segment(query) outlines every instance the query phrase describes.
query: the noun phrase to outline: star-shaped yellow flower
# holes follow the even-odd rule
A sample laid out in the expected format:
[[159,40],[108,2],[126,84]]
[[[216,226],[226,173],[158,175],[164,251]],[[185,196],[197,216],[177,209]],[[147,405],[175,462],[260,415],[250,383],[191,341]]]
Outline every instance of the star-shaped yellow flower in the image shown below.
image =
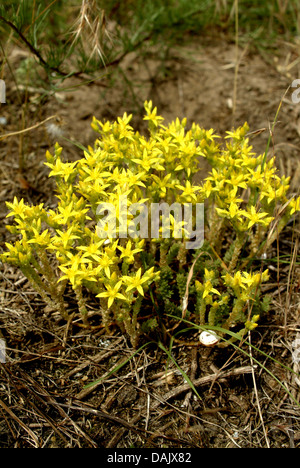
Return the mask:
[[96,297],[103,298],[108,298],[108,308],[112,308],[111,307],[116,299],[120,299],[126,301],[126,297],[122,294],[119,291],[123,285],[123,281],[121,280],[113,286],[109,284],[104,285],[107,289],[107,291],[101,293],[96,296]]
[[137,272],[135,276],[124,276],[123,279],[125,283],[127,286],[127,288],[126,292],[128,292],[134,289],[136,289],[143,297],[144,295],[144,291],[142,285],[149,280],[145,274],[142,278],[141,273],[141,267]]

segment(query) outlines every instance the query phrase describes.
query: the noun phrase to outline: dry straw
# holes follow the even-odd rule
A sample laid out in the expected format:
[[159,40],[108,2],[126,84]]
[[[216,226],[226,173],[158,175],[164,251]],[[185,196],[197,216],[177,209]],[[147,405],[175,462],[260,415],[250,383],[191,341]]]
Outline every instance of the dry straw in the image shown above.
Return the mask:
[[81,40],[83,46],[86,53],[90,56],[89,61],[93,56],[98,56],[105,65],[105,55],[103,49],[103,45],[105,38],[110,39],[110,35],[106,27],[106,22],[105,11],[98,7],[96,0],[82,0],[81,8],[79,15],[74,24],[74,30],[71,32],[74,37],[71,47],[78,41]]

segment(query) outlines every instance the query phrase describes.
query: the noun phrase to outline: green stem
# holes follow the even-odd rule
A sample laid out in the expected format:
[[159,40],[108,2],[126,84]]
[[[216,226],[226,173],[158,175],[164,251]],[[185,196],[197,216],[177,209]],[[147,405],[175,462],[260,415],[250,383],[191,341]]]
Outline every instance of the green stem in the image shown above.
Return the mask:
[[225,218],[220,218],[216,210],[214,210],[213,219],[212,217],[212,222],[209,228],[208,240],[209,244],[213,247],[217,246],[220,242],[221,238],[220,234],[225,221]]
[[66,286],[66,282],[59,287],[58,283],[58,279],[55,274],[51,265],[49,259],[45,250],[39,249],[38,253],[43,269],[43,273],[48,282],[49,286],[49,290],[51,294],[51,296],[55,301],[58,307],[61,314],[65,319],[69,315],[66,313],[65,306],[63,298],[63,294]]
[[127,276],[128,275],[129,267],[129,263],[128,263],[124,261],[122,263],[122,274],[123,276]]
[[234,242],[234,249],[233,253],[232,258],[228,267],[228,271],[231,272],[235,269],[238,262],[239,258],[244,242],[244,235],[239,233],[237,236],[237,237]]
[[199,321],[200,325],[205,325],[206,321],[206,303],[204,299],[202,298],[197,299],[200,301],[200,306],[198,310],[199,310]]
[[133,306],[130,304],[126,306],[126,305],[119,309],[118,317],[117,318],[119,323],[122,323],[125,328],[126,332],[129,336],[132,346],[136,347],[138,343],[138,339],[140,335],[140,331],[139,330],[137,321],[138,315],[140,311],[143,299],[143,298],[140,294],[136,300]]
[[27,277],[34,289],[35,289],[45,302],[47,304],[52,308],[59,311],[65,319],[67,318],[67,314],[66,314],[65,310],[61,310],[60,304],[55,301],[51,300],[48,294],[50,294],[46,287],[41,281],[39,277],[33,269],[32,267],[28,266],[25,267],[20,267],[21,270],[23,274]]
[[219,307],[219,306],[217,303],[216,305],[212,305],[209,311],[208,318],[208,322],[209,326],[215,326],[215,319],[216,313]]
[[87,312],[86,303],[82,293],[82,287],[81,285],[74,288],[79,310],[85,326],[89,326],[89,324],[87,316]]
[[51,291],[50,291],[48,286],[43,282],[41,278],[36,271],[31,265],[22,265],[24,266],[20,266],[20,268],[23,273],[28,279],[32,280],[39,289],[44,291],[46,295],[47,294],[51,295]]
[[166,248],[165,241],[162,241],[160,244],[160,267],[161,269],[167,266],[167,259],[168,249]]
[[179,251],[177,257],[177,258],[179,262],[179,269],[183,269],[182,268],[187,262],[187,250],[183,241],[180,246]]
[[236,300],[231,313],[223,326],[223,328],[228,329],[232,326],[234,326],[238,320],[241,312],[242,311],[245,304],[245,302],[240,298],[236,299]]
[[[111,312],[107,305],[104,307],[103,307],[100,302],[100,308],[102,316],[102,321],[107,333],[110,333],[109,326],[109,325],[111,322],[111,316],[110,312]],[[106,299],[106,305],[108,301]]]

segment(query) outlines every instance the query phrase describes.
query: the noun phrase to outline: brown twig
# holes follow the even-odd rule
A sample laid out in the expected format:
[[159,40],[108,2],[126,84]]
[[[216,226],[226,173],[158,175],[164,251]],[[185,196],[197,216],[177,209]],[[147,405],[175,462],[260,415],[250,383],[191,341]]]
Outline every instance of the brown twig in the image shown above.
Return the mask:
[[60,70],[56,68],[51,68],[43,58],[40,53],[27,39],[23,34],[13,23],[2,16],[0,14],[0,21],[2,21],[6,24],[17,33],[20,38],[26,45],[30,50],[39,60],[46,68],[49,68],[60,73],[61,74]]
[[101,379],[95,382],[91,385],[87,387],[82,390],[76,395],[76,399],[78,400],[82,400],[97,388],[101,385],[102,385],[104,381],[112,372],[115,368],[124,363],[128,360],[128,358],[123,356],[117,362],[114,366],[101,377]]
[[[188,305],[189,291],[189,285],[193,277],[194,272],[194,268],[196,264],[200,257],[204,254],[206,254],[210,256],[210,258],[212,258],[210,254],[206,252],[200,252],[200,253],[194,261],[188,274],[188,278],[187,279],[185,295],[184,295],[182,303],[182,319],[184,319],[186,315]],[[179,324],[177,324],[174,328],[173,330],[179,326]]]
[[[40,52],[31,44],[20,30],[10,21],[0,15],[0,22],[1,20],[17,33],[21,40],[38,59],[43,67],[64,77],[70,77],[81,78],[85,74],[84,71],[71,72],[66,72],[62,71],[59,67],[51,66],[46,61],[42,56]],[[153,32],[149,33],[149,34],[142,38],[135,44],[123,51],[118,57],[114,59],[110,62],[105,64],[105,68],[113,67],[119,64],[132,50],[137,49],[145,42],[152,38]],[[95,51],[98,51],[97,45],[94,47]]]
[[[69,421],[77,433],[82,435],[91,447],[97,448],[98,446],[71,418],[58,403],[55,398],[48,393],[38,382],[22,370],[19,370],[21,378],[16,378],[10,369],[6,368],[7,373],[18,393],[19,391],[20,382],[22,382],[22,388],[26,384],[39,403],[43,405],[50,405],[55,408],[63,419],[63,421]],[[50,426],[54,431],[65,443],[69,442],[65,436],[68,436],[71,441],[72,435],[68,431],[57,428],[54,421],[52,421],[50,417],[46,415],[32,402],[23,394],[20,394],[21,398],[26,400],[28,404],[34,408],[35,412],[39,414]]]
[[251,333],[249,330],[248,334],[249,344],[249,351],[250,359],[252,370],[252,374],[254,389],[255,394],[256,398],[258,411],[262,426],[265,439],[267,446],[267,448],[270,448],[270,443],[267,434],[262,413],[261,406],[259,400],[258,392],[253,364],[253,360],[251,342]]
[[24,429],[31,438],[33,441],[36,448],[39,448],[40,445],[37,437],[30,428],[28,428],[24,422],[19,418],[14,413],[1,399],[0,401],[0,405],[9,415],[11,417]]
[[101,352],[92,357],[87,357],[86,360],[63,376],[65,377],[63,378],[69,378],[81,371],[92,364],[97,364],[113,355],[116,351],[116,346],[120,344],[121,341],[123,341],[123,338],[120,338],[115,341],[113,345],[113,349],[105,351],[105,352],[101,351]]
[[103,411],[87,406],[83,406],[80,401],[80,406],[76,406],[76,401],[73,401],[74,405],[64,404],[57,404],[61,407],[79,411],[83,413],[88,413],[97,416],[113,423],[118,424],[134,432],[142,435],[145,437],[150,435],[153,439],[155,437],[180,443],[186,443],[186,441],[182,440],[169,436],[164,435],[164,434],[143,429],[136,426],[137,421],[142,417],[142,415],[136,416],[130,423],[124,419],[117,416],[112,415]]
[[[253,369],[252,366],[242,366],[244,367],[235,368],[225,372],[220,372],[216,373],[206,376],[200,378],[193,381],[192,382],[195,387],[206,385],[211,382],[217,379],[225,379],[229,377],[247,374],[252,372]],[[164,395],[163,398],[158,397],[158,401],[154,404],[154,408],[158,407],[160,404],[164,404],[169,400],[176,397],[185,392],[190,390],[191,388],[189,383],[180,386],[176,388],[171,390]]]
[[[124,427],[123,427],[121,428],[120,428],[108,443],[106,447],[107,449],[109,448],[113,448],[117,446],[117,444],[122,437],[124,435],[128,428]],[[134,427],[138,422],[141,418],[141,414],[139,414],[129,421],[129,424]]]
[[30,131],[35,129],[41,126],[49,121],[54,119],[58,117],[59,116],[55,115],[50,117],[49,117],[43,121],[38,123],[33,126],[20,131],[18,131],[2,135],[0,135],[0,141],[6,139],[6,138],[18,135],[23,134]]
[[[195,380],[198,367],[197,354],[197,348],[193,348],[191,352],[191,381]],[[185,400],[185,405],[189,412],[191,409],[190,400],[191,400],[193,393],[192,388],[188,393]],[[188,432],[191,416],[188,412],[186,419],[185,433],[186,432]]]

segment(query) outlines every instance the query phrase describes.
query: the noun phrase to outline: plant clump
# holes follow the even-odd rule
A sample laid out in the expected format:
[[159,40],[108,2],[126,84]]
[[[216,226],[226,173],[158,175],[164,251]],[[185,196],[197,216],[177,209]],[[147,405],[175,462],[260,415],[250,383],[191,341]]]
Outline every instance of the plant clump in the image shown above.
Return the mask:
[[[16,237],[15,243],[6,243],[7,250],[1,255],[2,261],[18,266],[42,298],[66,320],[70,317],[65,297],[66,286],[71,286],[84,325],[89,327],[88,292],[94,295],[99,302],[103,325],[108,328],[115,321],[136,347],[141,334],[165,324],[168,319],[177,320],[187,317],[199,326],[220,327],[225,331],[237,326],[241,337],[247,331],[255,328],[262,313],[268,309],[268,298],[261,295],[261,283],[268,280],[268,270],[261,269],[261,258],[295,213],[300,210],[300,198],[288,198],[289,178],[278,176],[274,157],[268,160],[265,155],[256,155],[249,143],[247,123],[234,131],[229,131],[223,141],[211,130],[205,130],[195,123],[187,130],[187,121],[178,119],[166,126],[150,101],[145,106],[149,135],[145,136],[133,130],[130,124],[131,116],[125,114],[114,122],[101,122],[94,118],[91,126],[99,135],[93,148],[87,148],[82,158],[75,162],[65,162],[62,157],[62,149],[57,143],[53,154],[46,152],[47,164],[56,183],[57,209],[50,209],[42,205],[28,206],[23,199],[6,202],[15,223],[7,227]],[[211,171],[198,186],[194,182],[202,157],[211,165]],[[191,242],[191,232],[197,238],[199,242]],[[184,217],[190,207],[190,217]],[[202,207],[204,214],[199,219]]]

